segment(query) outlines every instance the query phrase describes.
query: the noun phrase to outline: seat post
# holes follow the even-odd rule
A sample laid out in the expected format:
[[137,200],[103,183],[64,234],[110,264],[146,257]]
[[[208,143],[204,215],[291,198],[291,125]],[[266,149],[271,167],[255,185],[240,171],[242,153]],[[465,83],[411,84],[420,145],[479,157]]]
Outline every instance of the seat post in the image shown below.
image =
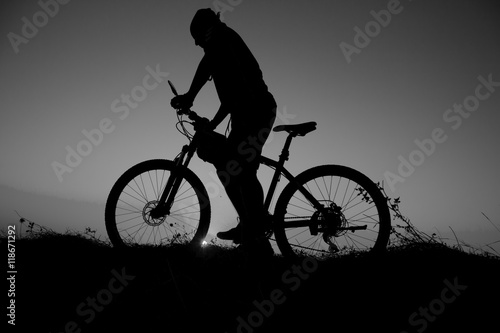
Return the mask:
[[289,150],[291,143],[292,140],[295,135],[294,133],[290,133],[287,138],[285,142],[284,146],[281,153],[279,157],[279,161],[280,165],[283,165],[285,161],[287,161],[289,158]]
[[278,182],[281,176],[282,170],[283,170],[285,161],[289,159],[289,148],[292,140],[295,135],[296,134],[290,133],[286,140],[278,161],[278,165],[275,170],[268,192],[264,203],[264,207],[268,210],[270,206],[272,198],[272,195],[269,195],[269,193],[274,193]]

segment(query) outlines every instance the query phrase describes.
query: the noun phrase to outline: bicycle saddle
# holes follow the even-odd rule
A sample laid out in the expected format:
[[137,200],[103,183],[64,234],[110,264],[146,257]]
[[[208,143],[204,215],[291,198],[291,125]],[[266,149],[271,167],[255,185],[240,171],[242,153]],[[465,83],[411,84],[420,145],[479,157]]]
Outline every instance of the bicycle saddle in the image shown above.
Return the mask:
[[280,125],[273,128],[273,131],[276,132],[285,131],[291,134],[300,136],[304,136],[308,133],[313,131],[317,129],[316,128],[317,123],[315,122],[308,122],[306,123],[297,124],[285,125]]

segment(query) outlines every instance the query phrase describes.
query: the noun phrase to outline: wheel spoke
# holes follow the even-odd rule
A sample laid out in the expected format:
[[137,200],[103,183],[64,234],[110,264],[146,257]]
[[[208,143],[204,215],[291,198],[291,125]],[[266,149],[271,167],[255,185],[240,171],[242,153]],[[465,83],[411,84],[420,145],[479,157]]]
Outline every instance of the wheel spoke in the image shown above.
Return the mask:
[[132,190],[140,196],[141,196],[143,200],[131,194],[124,190],[123,193],[124,194],[126,194],[132,198],[136,199],[138,202],[147,203],[148,201],[146,195],[143,194],[136,191],[132,188],[131,188]]
[[355,189],[354,187],[350,194],[349,198],[346,203],[341,206],[344,211],[345,209],[345,207],[347,207],[351,201],[355,199],[356,197],[353,198],[353,194],[355,193]]

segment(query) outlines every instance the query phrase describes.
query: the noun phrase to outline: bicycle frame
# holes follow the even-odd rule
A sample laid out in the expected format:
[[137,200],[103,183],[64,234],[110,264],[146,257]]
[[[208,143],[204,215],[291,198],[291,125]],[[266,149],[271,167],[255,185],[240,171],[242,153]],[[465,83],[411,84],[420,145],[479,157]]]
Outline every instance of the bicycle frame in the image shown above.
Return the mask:
[[[260,163],[275,169],[275,171],[265,198],[264,206],[266,211],[269,211],[272,199],[281,175],[285,176],[288,181],[296,186],[300,192],[318,211],[322,211],[324,209],[323,205],[318,202],[310,192],[305,189],[302,185],[297,182],[295,178],[284,166],[289,157],[289,148],[294,135],[289,134],[286,140],[278,161],[273,160],[264,156],[260,156]],[[310,219],[299,219],[292,222],[287,222],[286,227],[294,228],[299,227],[307,227],[310,223]]]
[[[306,190],[303,186],[295,181],[295,177],[283,166],[289,157],[289,149],[294,136],[289,134],[286,140],[278,161],[262,156],[261,155],[259,163],[275,169],[272,180],[265,198],[264,206],[266,211],[269,211],[272,198],[276,190],[277,185],[282,175],[291,183],[295,183],[298,189],[311,204],[319,211],[323,210],[323,205],[318,202],[310,192]],[[182,178],[176,176],[175,170],[173,170],[171,175],[168,180],[162,194],[155,212],[152,212],[152,216],[156,215],[160,216],[168,214],[175,198],[176,193],[180,186]],[[174,160],[176,167],[180,168],[187,168],[196,150],[198,137],[196,132],[189,145],[184,145],[179,155]],[[298,220],[287,223],[287,227],[303,227],[309,225],[310,221],[308,218],[307,220]]]

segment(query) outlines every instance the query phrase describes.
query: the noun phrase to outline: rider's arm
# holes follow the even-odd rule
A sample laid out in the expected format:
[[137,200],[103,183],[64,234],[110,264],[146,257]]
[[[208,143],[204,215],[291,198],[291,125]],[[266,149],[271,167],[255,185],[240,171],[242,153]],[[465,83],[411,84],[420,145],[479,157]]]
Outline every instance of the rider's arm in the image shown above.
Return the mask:
[[210,127],[211,129],[215,129],[226,117],[229,113],[229,108],[224,106],[222,103],[218,111],[210,123]]
[[205,55],[200,62],[196,72],[189,90],[186,94],[189,98],[193,101],[201,89],[208,80],[210,76],[210,71],[209,64],[207,60],[207,56]]

